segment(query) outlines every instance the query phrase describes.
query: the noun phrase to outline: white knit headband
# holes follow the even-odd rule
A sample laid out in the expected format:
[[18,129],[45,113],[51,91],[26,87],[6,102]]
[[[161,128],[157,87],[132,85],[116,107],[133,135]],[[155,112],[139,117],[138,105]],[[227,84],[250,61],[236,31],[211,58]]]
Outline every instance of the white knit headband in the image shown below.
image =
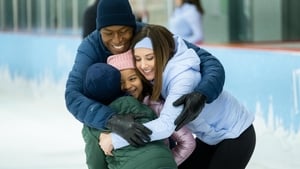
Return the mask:
[[135,44],[134,49],[139,48],[144,48],[153,49],[152,42],[150,38],[148,37],[146,37],[144,38]]

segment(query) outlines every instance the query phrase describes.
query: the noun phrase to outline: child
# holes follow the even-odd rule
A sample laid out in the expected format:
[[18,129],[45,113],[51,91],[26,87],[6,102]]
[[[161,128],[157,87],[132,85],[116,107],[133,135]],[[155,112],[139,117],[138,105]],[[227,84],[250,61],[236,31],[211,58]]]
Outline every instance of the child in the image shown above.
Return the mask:
[[[120,71],[110,65],[103,63],[97,63],[88,68],[84,84],[84,94],[90,98],[97,101],[101,101],[120,114],[131,118],[135,116],[140,117],[136,120],[142,123],[157,118],[156,114],[148,107],[140,102],[132,96],[124,96],[124,92],[121,91],[120,79],[121,79]],[[141,169],[175,169],[177,168],[176,164],[168,147],[164,143],[163,141],[158,141],[147,144],[142,147],[127,146],[123,148],[113,152],[113,156],[107,156],[105,157],[103,152],[98,153],[98,159],[95,159],[106,163],[101,164],[101,169],[105,168],[112,169],[134,169],[132,168]],[[98,135],[102,132],[110,132],[105,130],[99,131]],[[149,161],[156,161],[150,164]],[[143,113],[141,117],[139,113]],[[94,141],[98,143],[98,139]],[[106,162],[102,160],[106,158]],[[91,107],[96,105],[90,105]]]

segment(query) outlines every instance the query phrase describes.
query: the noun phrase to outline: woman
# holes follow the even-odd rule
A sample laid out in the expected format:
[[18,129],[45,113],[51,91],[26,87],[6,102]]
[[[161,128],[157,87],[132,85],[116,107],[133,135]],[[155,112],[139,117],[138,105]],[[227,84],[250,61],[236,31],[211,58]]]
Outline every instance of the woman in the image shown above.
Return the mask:
[[[156,25],[148,25],[141,30],[135,37],[132,42],[135,63],[137,68],[145,78],[153,84],[153,90],[151,96],[151,100],[157,100],[161,95],[165,100],[164,108],[158,118],[143,124],[152,131],[151,140],[152,141],[168,137],[175,129],[174,121],[182,110],[182,106],[176,107],[172,103],[183,94],[190,92],[201,80],[197,74],[200,70],[199,65],[201,61],[194,51],[187,48],[183,40],[170,32],[166,28]],[[217,169],[222,168],[241,169],[246,167],[251,157],[255,147],[255,132],[252,124],[254,120],[254,114],[247,111],[245,107],[238,102],[234,97],[224,90],[217,99],[210,104],[206,104],[198,117],[186,125],[196,136],[196,148],[193,154],[178,168],[186,168],[190,169],[197,168],[204,168]],[[129,144],[120,137],[113,133],[107,138],[106,142],[112,141],[113,145],[100,147],[108,152],[111,147],[117,149]]]
[[197,44],[201,44],[203,41],[202,17],[204,13],[204,11],[200,0],[175,0],[175,9],[169,20],[169,27],[171,32],[182,37],[184,39],[192,43]]

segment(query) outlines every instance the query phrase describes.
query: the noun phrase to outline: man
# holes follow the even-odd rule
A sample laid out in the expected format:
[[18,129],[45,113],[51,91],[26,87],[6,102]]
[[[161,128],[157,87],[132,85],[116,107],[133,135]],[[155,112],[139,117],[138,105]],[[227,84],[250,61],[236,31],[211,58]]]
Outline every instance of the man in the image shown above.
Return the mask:
[[[135,121],[135,116],[123,118],[120,116],[115,116],[116,112],[103,104],[90,99],[83,95],[83,81],[88,67],[95,63],[100,62],[105,63],[108,56],[125,52],[129,49],[131,40],[135,33],[138,32],[143,25],[136,21],[128,0],[100,0],[97,11],[96,30],[81,42],[76,55],[75,62],[67,80],[65,94],[66,106],[75,118],[84,124],[82,133],[86,143],[86,152],[93,147],[99,148],[99,145],[92,145],[88,144],[89,137],[100,138],[89,131],[93,128],[98,129],[108,128],[123,137],[132,145],[138,146],[143,145],[150,140],[149,136],[152,132],[141,124]],[[176,131],[195,118],[203,107],[205,102],[209,103],[216,99],[222,90],[225,78],[224,68],[216,58],[206,51],[188,42],[187,45],[195,50],[199,56],[201,60],[200,66],[202,71],[201,81],[194,91],[183,96],[178,100],[176,106],[183,105],[184,107],[183,111],[174,123],[177,125]],[[93,156],[87,155],[87,162],[89,166],[89,158]]]

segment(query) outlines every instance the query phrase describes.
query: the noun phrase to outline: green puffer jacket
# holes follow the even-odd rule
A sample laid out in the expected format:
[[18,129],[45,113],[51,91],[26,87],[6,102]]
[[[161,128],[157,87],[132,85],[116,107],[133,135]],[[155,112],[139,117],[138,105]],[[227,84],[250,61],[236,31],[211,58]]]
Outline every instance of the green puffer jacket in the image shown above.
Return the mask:
[[[132,146],[127,146],[113,151],[113,156],[107,156],[106,158],[108,165],[108,169],[178,169],[170,150],[165,143],[161,140],[162,141],[157,141],[149,143],[142,147],[137,148]],[[112,102],[109,106],[110,107],[120,114],[135,113],[141,113],[145,114],[145,118],[138,119],[142,123],[158,118],[155,113],[152,109],[136,100],[136,99],[130,96],[125,96],[119,98]]]

